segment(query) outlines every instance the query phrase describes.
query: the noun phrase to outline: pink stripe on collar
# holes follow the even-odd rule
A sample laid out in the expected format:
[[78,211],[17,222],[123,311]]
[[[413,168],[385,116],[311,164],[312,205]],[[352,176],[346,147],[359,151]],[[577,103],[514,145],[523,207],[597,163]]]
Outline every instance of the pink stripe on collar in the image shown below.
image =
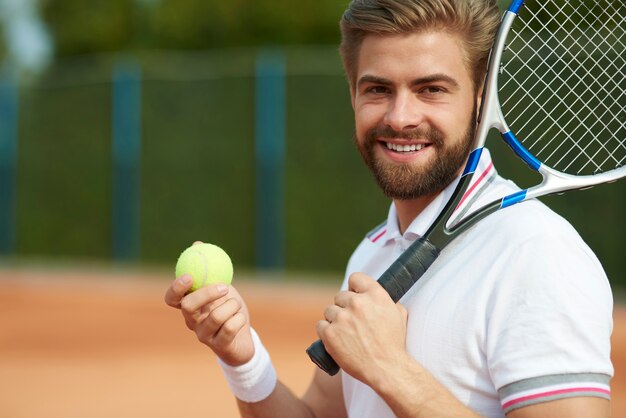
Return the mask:
[[372,238],[371,237],[371,241],[375,243],[376,242],[387,232],[386,229],[383,229],[378,235]]

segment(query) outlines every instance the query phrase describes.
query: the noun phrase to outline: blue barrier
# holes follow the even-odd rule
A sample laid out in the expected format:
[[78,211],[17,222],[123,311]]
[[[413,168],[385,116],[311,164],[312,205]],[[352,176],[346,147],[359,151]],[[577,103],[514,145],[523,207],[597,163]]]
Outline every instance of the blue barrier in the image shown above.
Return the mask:
[[139,211],[140,189],[141,120],[141,72],[138,65],[131,63],[124,63],[117,66],[113,75],[112,108],[112,145],[113,167],[112,248],[114,260],[135,260],[139,256],[140,215]]
[[286,107],[285,59],[281,50],[268,50],[259,52],[256,64],[256,95],[255,99],[256,111],[255,119],[256,179],[256,263],[258,269],[283,269],[285,260],[284,194]]
[[16,244],[15,224],[16,220],[16,178],[18,131],[19,87],[15,79],[8,76],[0,77],[0,254],[9,255],[14,253]]

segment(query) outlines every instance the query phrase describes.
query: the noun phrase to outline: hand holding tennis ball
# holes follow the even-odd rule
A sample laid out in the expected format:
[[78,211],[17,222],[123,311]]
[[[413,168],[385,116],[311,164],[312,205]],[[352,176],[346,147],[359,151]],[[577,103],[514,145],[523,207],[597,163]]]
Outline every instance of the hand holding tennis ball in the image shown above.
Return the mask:
[[177,262],[175,272],[177,278],[188,273],[193,279],[193,283],[189,291],[189,293],[194,291],[204,286],[221,283],[228,285],[231,283],[233,275],[233,266],[230,258],[226,252],[216,245],[205,243],[196,243],[182,252]]

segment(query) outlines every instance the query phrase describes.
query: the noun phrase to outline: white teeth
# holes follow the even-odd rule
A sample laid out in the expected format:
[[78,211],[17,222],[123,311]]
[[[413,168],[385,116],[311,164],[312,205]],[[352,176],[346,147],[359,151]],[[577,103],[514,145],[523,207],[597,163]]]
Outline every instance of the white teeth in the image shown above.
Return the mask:
[[426,146],[423,144],[401,145],[388,142],[386,144],[388,149],[398,152],[411,152],[418,151],[424,148]]

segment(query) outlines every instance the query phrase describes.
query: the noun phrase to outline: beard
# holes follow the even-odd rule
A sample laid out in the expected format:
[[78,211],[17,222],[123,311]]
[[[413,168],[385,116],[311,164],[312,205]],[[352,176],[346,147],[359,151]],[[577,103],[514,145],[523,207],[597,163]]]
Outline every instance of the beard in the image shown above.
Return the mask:
[[[364,144],[359,144],[355,136],[355,141],[363,160],[374,176],[379,186],[387,197],[400,200],[410,200],[440,192],[454,180],[465,163],[471,150],[476,124],[476,109],[474,109],[471,121],[462,138],[447,146],[442,132],[434,128],[419,128],[408,130],[396,131],[388,126],[378,126],[366,132]],[[381,137],[392,139],[426,139],[434,149],[434,159],[423,163],[413,164],[403,164],[390,162],[376,157],[376,148],[381,145],[376,139]]]

